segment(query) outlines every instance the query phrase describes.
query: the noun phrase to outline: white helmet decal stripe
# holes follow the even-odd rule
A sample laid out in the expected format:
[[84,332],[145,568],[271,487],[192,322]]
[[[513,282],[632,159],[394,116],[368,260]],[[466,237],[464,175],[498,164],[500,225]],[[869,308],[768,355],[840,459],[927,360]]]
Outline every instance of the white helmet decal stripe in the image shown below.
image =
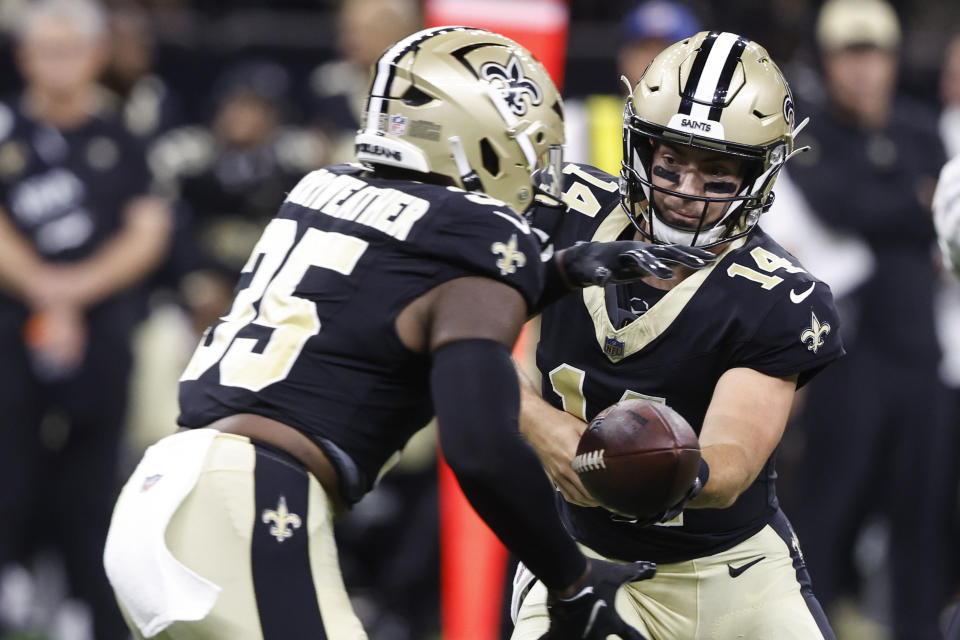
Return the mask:
[[414,48],[422,42],[434,36],[451,31],[468,29],[467,27],[453,26],[444,26],[423,30],[415,33],[400,41],[382,54],[376,64],[376,75],[371,86],[370,97],[367,106],[367,120],[365,128],[368,133],[376,133],[379,129],[380,115],[385,112],[384,103],[384,97],[388,95],[393,78],[396,64],[410,49]]
[[680,112],[701,120],[719,120],[720,111],[712,108],[720,94],[725,95],[734,69],[744,49],[745,41],[738,35],[727,32],[718,33],[714,38],[705,40],[695,62],[693,71],[684,89],[684,95],[690,100],[684,100]]

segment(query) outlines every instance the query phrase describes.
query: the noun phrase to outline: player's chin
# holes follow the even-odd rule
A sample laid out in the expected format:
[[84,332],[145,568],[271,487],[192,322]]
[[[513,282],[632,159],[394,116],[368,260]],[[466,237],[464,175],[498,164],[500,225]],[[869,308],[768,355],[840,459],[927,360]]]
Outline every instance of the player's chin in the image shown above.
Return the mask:
[[699,215],[685,213],[672,210],[666,210],[661,215],[663,221],[673,227],[683,229],[688,229],[692,231],[696,230],[699,225],[701,219]]

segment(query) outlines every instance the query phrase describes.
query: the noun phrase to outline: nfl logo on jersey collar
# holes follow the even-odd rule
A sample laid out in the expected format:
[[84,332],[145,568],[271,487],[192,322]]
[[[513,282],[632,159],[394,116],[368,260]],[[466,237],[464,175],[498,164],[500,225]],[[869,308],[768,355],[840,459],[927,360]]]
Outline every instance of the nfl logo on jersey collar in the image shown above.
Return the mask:
[[614,336],[608,336],[605,340],[603,351],[612,360],[618,359],[623,357],[625,350],[625,343],[619,340]]

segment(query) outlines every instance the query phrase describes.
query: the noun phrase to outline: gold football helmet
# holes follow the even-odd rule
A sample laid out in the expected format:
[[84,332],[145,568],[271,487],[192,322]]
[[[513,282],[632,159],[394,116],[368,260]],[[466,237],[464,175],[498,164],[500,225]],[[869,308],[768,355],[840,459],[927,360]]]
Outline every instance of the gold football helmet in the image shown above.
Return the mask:
[[[806,148],[794,150],[794,137],[801,127],[794,129],[794,105],[789,85],[762,45],[729,32],[704,31],[670,46],[655,57],[625,103],[623,126],[623,155],[621,175],[621,203],[645,238],[660,242],[704,247],[717,245],[749,233],[773,201],[772,185],[788,158]],[[652,185],[650,178],[652,151],[657,142],[694,147],[731,155],[744,161],[745,175],[739,194],[722,197],[692,197]],[[669,224],[655,208],[652,189],[704,202],[699,225],[694,229]],[[728,202],[725,214],[713,224],[704,224],[710,202]]]
[[559,200],[561,187],[562,147],[564,141],[562,101],[546,70],[528,51],[510,39],[488,31],[466,27],[438,27],[417,32],[386,50],[375,64],[363,121],[355,140],[356,159],[364,163],[390,166],[446,177],[453,186],[484,193],[504,202],[520,213],[529,208],[538,192]]

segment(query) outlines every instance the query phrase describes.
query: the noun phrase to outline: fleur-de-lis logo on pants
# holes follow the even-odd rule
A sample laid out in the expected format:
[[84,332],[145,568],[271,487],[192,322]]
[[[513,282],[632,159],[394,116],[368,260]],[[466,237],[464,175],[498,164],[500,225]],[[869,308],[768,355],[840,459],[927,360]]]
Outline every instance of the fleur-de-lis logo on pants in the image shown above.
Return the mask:
[[802,332],[800,336],[801,341],[805,343],[810,342],[807,348],[815,354],[824,343],[824,337],[830,333],[832,327],[827,323],[820,323],[815,314],[811,311],[811,326]]
[[497,85],[505,101],[515,115],[522,116],[527,112],[528,105],[535,106],[542,103],[542,92],[540,87],[533,81],[524,76],[523,69],[516,57],[511,56],[506,68],[495,62],[488,62],[482,65],[480,72],[483,79],[493,82]]
[[289,513],[285,497],[281,495],[276,510],[265,509],[262,514],[262,522],[266,524],[273,523],[268,532],[277,539],[278,543],[282,543],[286,539],[292,537],[294,529],[300,528],[302,521],[298,514]]
[[496,242],[491,245],[491,252],[503,256],[496,261],[496,265],[502,275],[507,275],[515,273],[518,268],[522,268],[526,262],[526,256],[522,252],[517,250],[518,243],[516,234],[513,234],[507,243],[500,242]]

